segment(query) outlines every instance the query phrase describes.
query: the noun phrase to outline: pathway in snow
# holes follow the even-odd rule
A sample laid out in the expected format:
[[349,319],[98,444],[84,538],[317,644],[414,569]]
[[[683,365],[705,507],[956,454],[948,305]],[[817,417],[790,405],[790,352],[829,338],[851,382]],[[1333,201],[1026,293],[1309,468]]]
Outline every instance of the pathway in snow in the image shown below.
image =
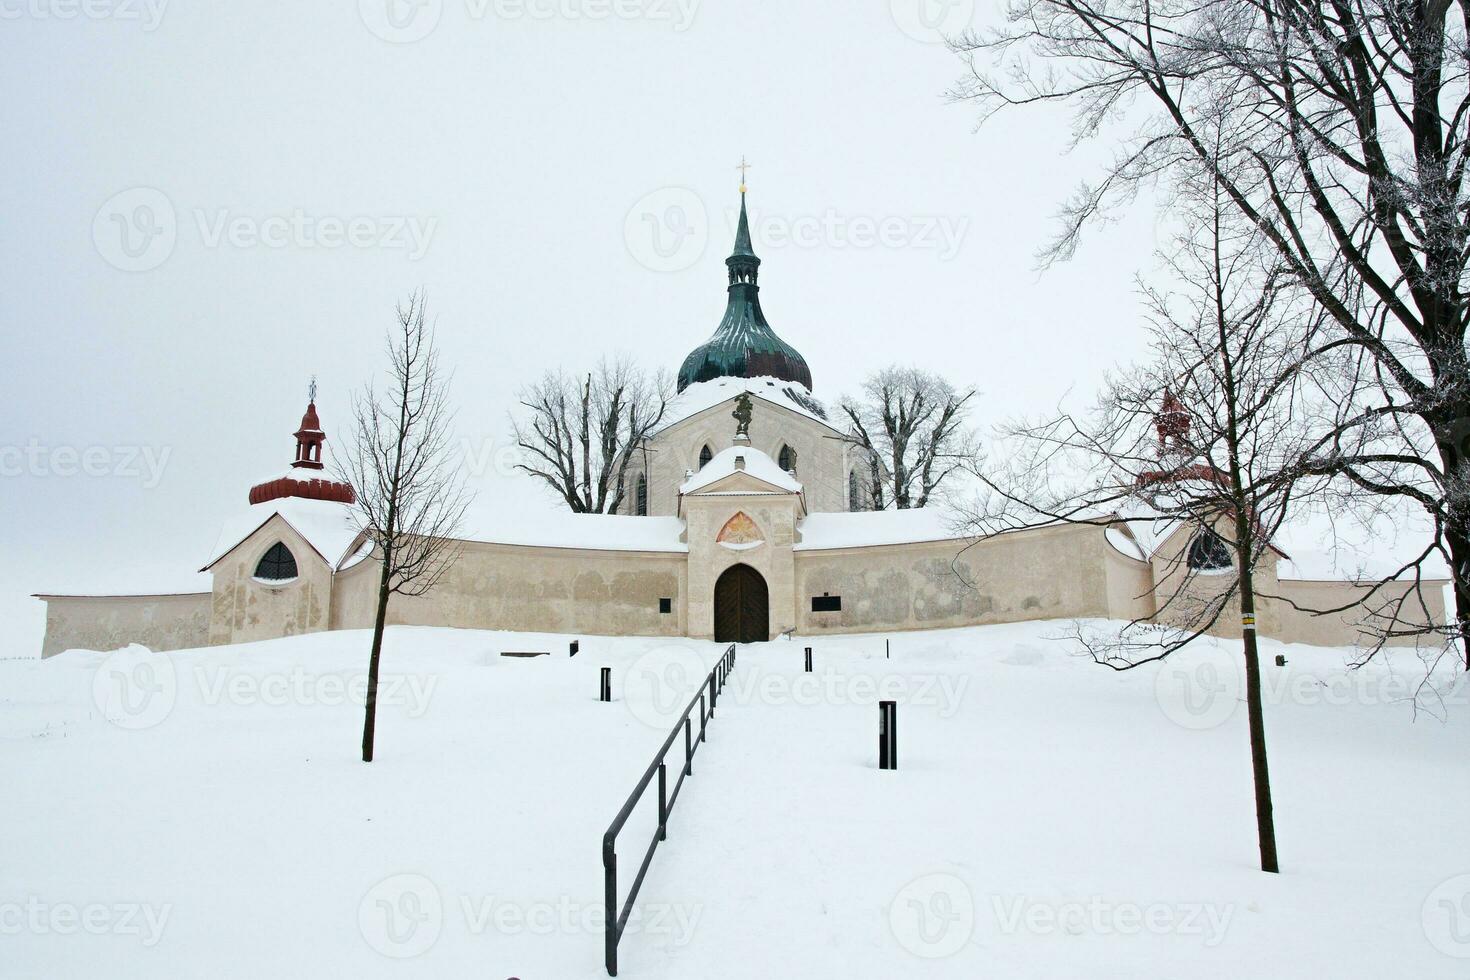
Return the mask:
[[[1374,667],[1342,689],[1344,651],[1286,648],[1296,680],[1267,707],[1284,875],[1257,873],[1243,710],[1188,728],[1155,696],[1159,670],[1116,674],[1069,656],[1043,623],[897,636],[888,662],[880,638],[815,639],[817,675],[802,675],[802,640],[744,647],[638,901],[644,915],[621,943],[623,978],[912,977],[1464,977],[1466,960],[1445,955],[1426,935],[1426,902],[1470,867],[1464,688],[1442,723],[1381,696],[1389,672]],[[720,647],[714,644],[586,637],[576,660],[565,656],[567,637],[394,628],[383,664],[401,683],[382,709],[378,761],[367,767],[354,757],[362,714],[341,689],[364,665],[365,633],[335,633],[152,657],[150,683],[168,695],[134,716],[95,699],[114,657],[76,652],[42,663],[0,663],[0,977],[518,976],[527,980],[602,977],[600,838]],[[876,702],[887,693],[900,702],[900,771],[876,770]],[[1235,652],[1208,641],[1178,662],[1234,678]],[[620,849],[626,869],[653,832],[651,801],[630,822]],[[615,703],[596,701],[599,666],[614,667]],[[552,657],[507,661],[502,649],[556,651]],[[87,909],[101,909],[96,929],[78,924]]]

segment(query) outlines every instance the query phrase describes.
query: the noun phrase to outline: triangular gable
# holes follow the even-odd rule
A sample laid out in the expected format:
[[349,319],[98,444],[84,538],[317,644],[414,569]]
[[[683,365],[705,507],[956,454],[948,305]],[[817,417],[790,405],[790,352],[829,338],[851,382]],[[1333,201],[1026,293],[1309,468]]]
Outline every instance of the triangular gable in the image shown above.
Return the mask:
[[713,495],[746,492],[761,494],[799,495],[800,492],[774,484],[745,471],[737,471],[725,475],[707,485],[687,492],[683,496],[694,496]]
[[321,560],[325,564],[332,568],[333,562],[325,556],[310,539],[297,528],[283,515],[278,510],[269,516],[251,531],[221,553],[199,571],[208,572],[216,565],[235,552],[245,543],[253,538],[262,530],[274,520],[278,519],[295,533]]

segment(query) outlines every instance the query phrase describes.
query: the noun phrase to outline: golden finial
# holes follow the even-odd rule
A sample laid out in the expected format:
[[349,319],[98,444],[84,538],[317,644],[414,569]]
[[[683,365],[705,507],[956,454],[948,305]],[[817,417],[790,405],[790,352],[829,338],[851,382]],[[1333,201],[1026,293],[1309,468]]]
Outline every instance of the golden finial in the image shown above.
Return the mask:
[[745,180],[746,178],[746,172],[752,167],[746,161],[742,153],[741,163],[737,168],[741,173],[740,193],[745,194],[747,189]]

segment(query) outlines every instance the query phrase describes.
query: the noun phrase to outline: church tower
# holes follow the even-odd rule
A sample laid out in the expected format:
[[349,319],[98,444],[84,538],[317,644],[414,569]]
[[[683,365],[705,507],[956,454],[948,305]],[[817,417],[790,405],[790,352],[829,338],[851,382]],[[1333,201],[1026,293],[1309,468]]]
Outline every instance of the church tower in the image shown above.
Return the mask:
[[309,401],[298,429],[294,434],[296,441],[295,456],[287,475],[252,487],[248,498],[252,505],[288,497],[322,500],[348,504],[356,503],[355,490],[347,483],[323,478],[315,474],[325,468],[321,453],[326,439],[315,405],[316,385],[313,378],[309,394]]
[[750,378],[767,376],[799,384],[809,392],[812,387],[810,371],[802,355],[778,336],[766,321],[760,305],[758,279],[761,260],[753,252],[746,206],[746,186],[740,186],[741,206],[734,250],[726,260],[728,274],[727,305],[724,315],[713,336],[687,356],[678,372],[677,387],[680,392],[691,384],[722,377]]

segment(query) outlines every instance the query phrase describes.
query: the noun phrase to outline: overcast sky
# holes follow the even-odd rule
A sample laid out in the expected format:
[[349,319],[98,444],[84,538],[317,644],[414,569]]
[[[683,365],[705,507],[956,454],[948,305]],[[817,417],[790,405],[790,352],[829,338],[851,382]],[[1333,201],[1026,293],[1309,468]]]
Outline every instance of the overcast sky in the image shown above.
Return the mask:
[[[982,422],[1052,406],[1068,389],[1091,393],[1106,368],[1141,352],[1135,273],[1151,268],[1161,221],[1149,201],[1088,239],[1076,260],[1039,274],[1032,256],[1054,230],[1053,213],[1078,180],[1094,174],[1104,146],[1068,154],[1069,119],[1045,109],[998,119],[976,132],[974,110],[943,98],[962,69],[920,17],[919,0],[765,4],[688,0],[427,0],[389,10],[387,0],[223,3],[152,0],[0,0],[6,179],[0,183],[0,348],[7,390],[0,425],[0,499],[6,560],[0,566],[0,655],[34,655],[44,622],[36,591],[169,589],[202,565],[225,518],[245,506],[248,487],[288,465],[311,374],[328,439],[343,432],[349,393],[382,367],[381,339],[396,300],[418,285],[428,289],[444,356],[454,365],[460,436],[482,462],[506,442],[506,414],[522,381],[558,364],[577,368],[614,352],[672,370],[719,322],[744,154],[767,318],[809,360],[817,396],[831,401],[883,364],[915,363],[980,389]],[[475,482],[481,505],[548,506],[538,488],[489,464]],[[996,19],[992,5],[930,1],[948,30]]]

